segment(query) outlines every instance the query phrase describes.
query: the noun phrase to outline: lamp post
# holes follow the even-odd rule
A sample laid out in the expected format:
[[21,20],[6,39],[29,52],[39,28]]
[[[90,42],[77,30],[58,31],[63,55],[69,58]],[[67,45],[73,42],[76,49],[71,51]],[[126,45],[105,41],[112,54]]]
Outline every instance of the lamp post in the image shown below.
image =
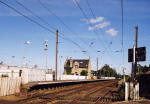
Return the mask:
[[[98,68],[99,68],[99,59],[97,55],[97,60],[96,61],[97,61],[96,63],[97,63],[97,75],[96,75],[98,80]],[[101,51],[99,50],[97,51],[97,53],[100,53]],[[100,71],[99,71],[100,72]],[[100,73],[99,74],[100,74]]]
[[48,44],[48,40],[46,40],[44,41],[44,45],[45,57],[45,71],[47,71],[48,70],[47,65],[47,56]]
[[60,81],[61,79],[61,74],[62,76],[61,71],[61,65],[63,56],[60,56]]
[[[24,51],[24,47],[23,45],[23,51],[22,62],[22,66],[23,68],[24,58],[25,60]],[[29,41],[26,41],[25,40],[24,45],[28,45],[32,42]]]

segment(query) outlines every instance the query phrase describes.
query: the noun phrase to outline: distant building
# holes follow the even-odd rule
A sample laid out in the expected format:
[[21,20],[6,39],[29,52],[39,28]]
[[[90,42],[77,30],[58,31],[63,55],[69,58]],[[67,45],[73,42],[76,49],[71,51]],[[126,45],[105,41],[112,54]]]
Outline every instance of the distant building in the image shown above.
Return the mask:
[[84,70],[88,72],[88,74],[87,74],[90,79],[91,75],[91,63],[90,59],[74,59],[70,58],[70,59],[67,58],[64,65],[64,74],[67,75],[81,75],[81,72]]
[[53,74],[53,70],[52,69],[48,69],[47,75],[48,74]]

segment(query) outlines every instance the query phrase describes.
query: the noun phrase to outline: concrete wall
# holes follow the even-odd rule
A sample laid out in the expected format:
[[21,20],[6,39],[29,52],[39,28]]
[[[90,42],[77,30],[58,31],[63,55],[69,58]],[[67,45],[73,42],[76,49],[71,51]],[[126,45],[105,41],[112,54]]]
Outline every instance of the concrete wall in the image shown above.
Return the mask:
[[46,81],[46,72],[44,70],[40,69],[22,69],[22,83],[25,84],[31,82],[44,81]]
[[[11,67],[5,66],[7,67],[0,67],[0,75],[3,74],[7,74],[9,78],[10,77],[14,78],[17,77],[15,78],[19,77],[19,71],[22,70],[21,76],[22,82],[22,84],[26,84],[30,82],[45,81],[53,81],[53,75],[51,74],[46,74],[45,70],[41,69],[35,69],[29,68],[23,67],[25,68],[19,67]],[[90,78],[87,76],[71,75],[58,75],[58,80],[85,80]]]
[[88,79],[88,76],[84,76],[72,75],[58,75],[57,79],[60,80],[84,80]]
[[19,77],[19,70],[17,69],[0,69],[0,77],[3,75],[8,75],[8,77]]
[[117,79],[114,77],[101,77],[101,79]]
[[[9,76],[7,77],[14,77],[12,78],[19,77],[19,71],[22,70],[21,76],[22,80],[22,83],[25,84],[31,82],[42,81],[46,81],[46,74],[45,70],[41,69],[36,69],[24,67],[20,67],[12,66],[3,65],[3,67],[1,64],[0,69],[0,77],[2,74],[7,75]],[[49,78],[48,80],[50,80]]]
[[53,81],[53,74],[46,74],[46,81]]

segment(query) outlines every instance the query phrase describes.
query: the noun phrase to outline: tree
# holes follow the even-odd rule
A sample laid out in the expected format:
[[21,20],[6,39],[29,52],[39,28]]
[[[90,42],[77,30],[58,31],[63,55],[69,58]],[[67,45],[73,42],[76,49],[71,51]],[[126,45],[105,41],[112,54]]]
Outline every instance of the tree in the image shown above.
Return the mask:
[[139,71],[139,73],[142,72],[147,72],[150,68],[150,64],[149,66],[145,65],[143,66],[139,64],[138,63],[136,72],[138,73]]
[[65,67],[66,71],[67,74],[70,75],[72,71],[72,67]]
[[88,75],[88,71],[86,70],[82,70],[80,74],[83,76],[87,76]]
[[110,77],[117,77],[117,73],[115,69],[111,68],[109,65],[105,64],[98,72],[98,75],[104,76],[107,77],[105,76]]

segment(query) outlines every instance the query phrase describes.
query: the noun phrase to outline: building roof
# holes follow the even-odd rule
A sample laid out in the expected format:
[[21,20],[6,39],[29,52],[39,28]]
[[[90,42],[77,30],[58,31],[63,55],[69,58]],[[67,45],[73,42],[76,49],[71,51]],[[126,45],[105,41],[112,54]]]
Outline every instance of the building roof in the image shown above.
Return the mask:
[[149,70],[144,74],[150,74],[150,70]]
[[70,61],[72,60],[73,62],[73,66],[75,62],[78,62],[79,64],[79,68],[88,68],[89,59],[72,59],[68,59],[66,63],[65,67],[69,67],[70,65]]

